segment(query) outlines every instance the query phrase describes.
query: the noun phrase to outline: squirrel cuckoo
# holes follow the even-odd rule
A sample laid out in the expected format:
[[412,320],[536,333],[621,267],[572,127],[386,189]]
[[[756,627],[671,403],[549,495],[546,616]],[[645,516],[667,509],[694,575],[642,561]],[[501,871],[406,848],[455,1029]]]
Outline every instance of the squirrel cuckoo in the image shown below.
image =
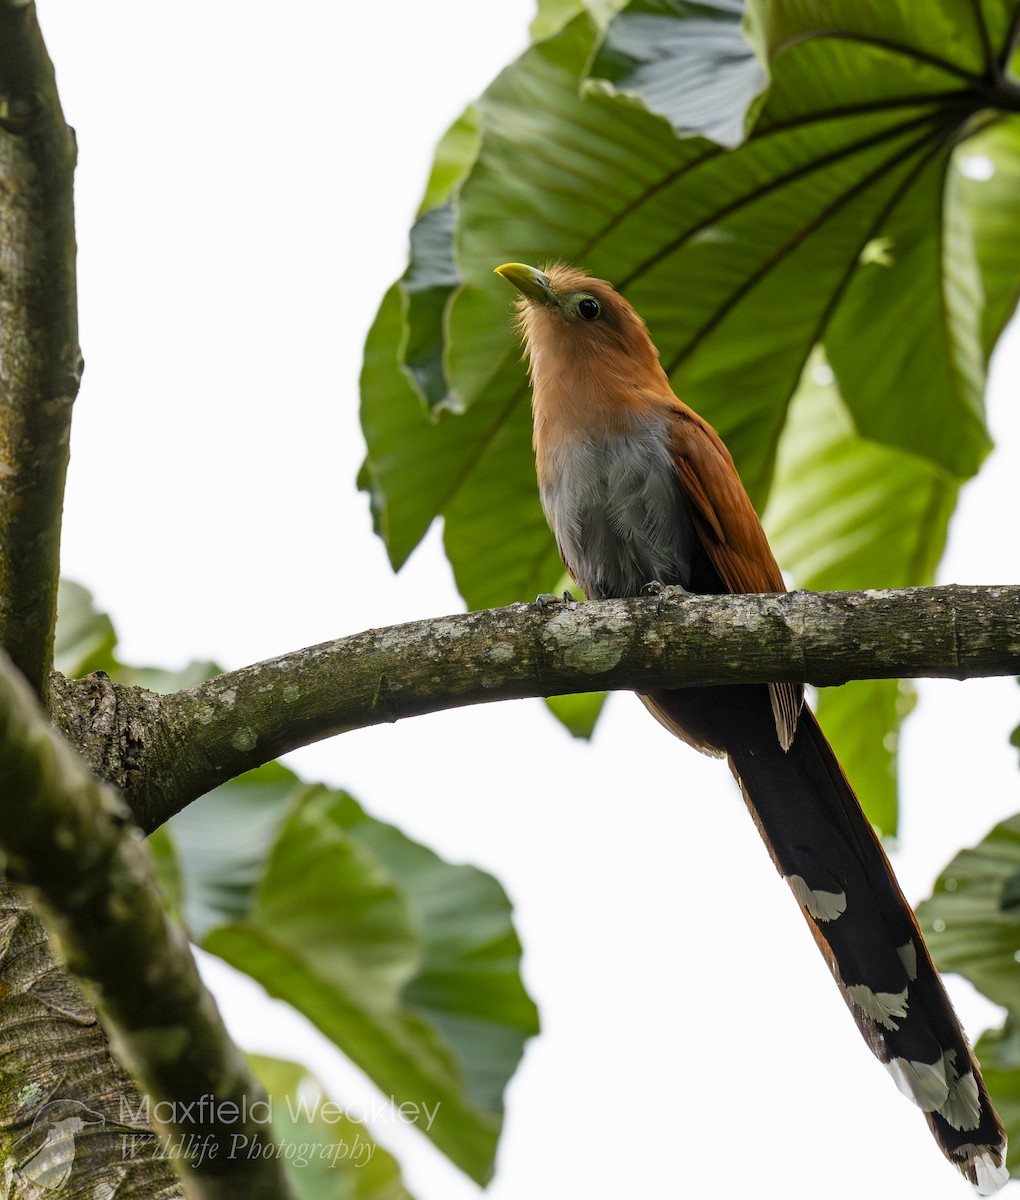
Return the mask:
[[[519,326],[530,362],[537,471],[542,505],[569,574],[589,598],[634,597],[653,582],[701,593],[784,592],[784,580],[729,454],[715,430],[674,395],[643,320],[609,284],[560,263],[543,270],[510,262],[496,271],[519,291]],[[776,866],[787,882],[868,1045],[887,1068],[901,1091],[922,1109],[942,1151],[984,1195],[1006,1183],[1005,1137],[966,1039],[888,860],[844,773],[796,684],[662,689],[639,698],[669,731],[702,751],[726,758]]]

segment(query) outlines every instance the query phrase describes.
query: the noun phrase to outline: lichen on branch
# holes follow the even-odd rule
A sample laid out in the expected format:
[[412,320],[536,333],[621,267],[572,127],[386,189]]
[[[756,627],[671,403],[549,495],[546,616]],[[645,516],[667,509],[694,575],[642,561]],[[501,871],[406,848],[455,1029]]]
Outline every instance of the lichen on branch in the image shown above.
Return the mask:
[[[211,788],[293,749],[348,730],[442,710],[498,700],[619,689],[645,690],[773,681],[806,682],[825,687],[857,679],[932,677],[964,678],[1020,672],[1020,587],[938,587],[860,592],[710,595],[680,594],[546,606],[522,604],[369,630],[226,673],[168,697],[94,678],[55,681],[54,717],[97,771],[109,778],[108,765],[141,827],[149,832]],[[93,734],[81,715],[97,709],[96,694],[102,693],[101,720]]]

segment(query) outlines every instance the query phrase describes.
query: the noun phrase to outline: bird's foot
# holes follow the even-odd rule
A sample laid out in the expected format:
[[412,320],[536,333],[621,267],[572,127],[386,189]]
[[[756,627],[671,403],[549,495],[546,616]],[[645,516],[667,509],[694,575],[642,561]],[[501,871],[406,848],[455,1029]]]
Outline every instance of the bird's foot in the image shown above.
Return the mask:
[[574,599],[570,592],[565,590],[562,594],[562,597],[556,594],[548,593],[544,593],[537,596],[534,603],[536,608],[540,613],[544,613],[551,606],[563,603],[566,604],[572,603]]
[[678,585],[664,585],[661,581],[653,580],[644,585],[641,590],[643,594],[658,597],[655,611],[657,617],[661,615],[662,607],[667,599],[688,595],[687,590]]

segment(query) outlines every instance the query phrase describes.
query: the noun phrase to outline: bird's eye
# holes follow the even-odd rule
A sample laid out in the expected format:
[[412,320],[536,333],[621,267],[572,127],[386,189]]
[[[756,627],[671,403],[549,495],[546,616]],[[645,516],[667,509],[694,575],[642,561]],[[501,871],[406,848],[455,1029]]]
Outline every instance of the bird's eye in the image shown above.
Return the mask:
[[585,296],[578,303],[577,310],[580,316],[587,321],[591,321],[597,319],[601,312],[601,308],[598,302],[590,296]]

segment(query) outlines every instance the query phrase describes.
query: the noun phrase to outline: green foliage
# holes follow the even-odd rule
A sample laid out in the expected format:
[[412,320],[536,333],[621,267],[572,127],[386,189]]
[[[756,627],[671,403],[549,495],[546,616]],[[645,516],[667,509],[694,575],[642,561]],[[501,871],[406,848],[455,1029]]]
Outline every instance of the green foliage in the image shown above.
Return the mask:
[[118,666],[114,654],[117,639],[111,619],[96,610],[90,593],[83,586],[61,579],[58,592],[58,613],[59,629],[55,651],[54,668],[69,678],[80,678],[99,669],[113,675]]
[[982,1066],[982,1074],[1004,1126],[1010,1133],[1011,1139],[1007,1145],[1006,1166],[1014,1174],[1020,1165],[1020,1146],[1016,1145],[1015,1133],[1020,1127],[1020,1034],[1015,1017],[1011,1012],[1001,1029],[986,1032],[976,1044],[975,1051]]
[[538,0],[537,6],[538,10],[530,29],[532,39],[536,42],[552,35],[561,29],[579,14],[586,12],[604,27],[614,13],[626,6],[626,0]]
[[606,697],[606,693],[586,693],[588,694],[567,695],[551,698],[546,702],[553,713],[570,732],[573,736],[583,739],[589,739],[592,735]]
[[[819,590],[849,586],[864,587],[879,579],[884,586],[906,587],[930,583],[944,544],[958,489],[958,482],[923,457],[858,435],[825,361],[818,353],[811,363],[792,402],[776,462],[775,484],[763,519],[779,561],[793,566],[795,586]],[[884,835],[893,836],[897,828],[896,746],[901,722],[913,706],[914,688],[908,681],[869,680],[820,691],[817,707],[821,723],[865,804],[870,818]]]
[[940,876],[931,897],[918,908],[917,914],[930,948],[941,969],[963,973],[990,999],[1020,1016],[1020,968],[1016,955],[1020,948],[1020,816],[1014,816],[996,826],[978,846],[960,851]]
[[[1020,816],[1014,816],[996,826],[978,846],[961,851],[941,873],[931,898],[918,907],[917,916],[934,959],[941,970],[962,973],[989,998],[1005,1008],[1008,1016],[1002,1030],[986,1033],[976,1045],[986,1083],[1001,1118],[1012,1136],[1020,1125],[1020,893]],[[1020,1163],[1019,1147],[1014,1145],[1006,1162],[1011,1169]]]
[[982,316],[981,332],[984,354],[989,357],[1003,328],[1015,310],[1020,293],[1020,240],[1016,237],[1015,206],[1020,190],[1020,121],[1015,120],[990,126],[967,141],[963,165],[977,171],[977,178],[963,177],[961,184],[964,205],[970,219],[977,258],[986,296]]
[[[254,771],[204,797],[171,823],[187,890],[193,882],[199,919],[209,923],[200,943],[303,1012],[390,1096],[441,1107],[428,1134],[449,1157],[479,1182],[490,1177],[502,1115],[502,1089],[519,1060],[525,1039],[537,1030],[535,1011],[517,976],[520,952],[505,895],[492,878],[472,868],[449,865],[387,825],[372,820],[346,793],[304,784],[277,765],[269,779]],[[230,870],[239,809],[248,789],[276,790],[278,830],[255,873],[250,843]],[[213,871],[195,877],[212,855]],[[223,898],[218,914],[208,904]],[[223,888],[224,869],[234,886]]]
[[116,655],[117,638],[111,618],[96,608],[91,593],[79,584],[63,579],[59,582],[58,605],[58,622],[55,652],[55,668],[68,678],[75,679],[100,670],[121,683],[144,687],[162,694],[190,687],[219,673],[219,668],[212,662],[193,661],[177,672],[157,667],[134,667],[121,663]]
[[[561,572],[534,490],[527,385],[510,319],[510,295],[491,271],[499,262],[566,259],[616,283],[646,318],[677,393],[715,425],[727,442],[753,500],[767,511],[782,565],[797,586],[858,587],[928,583],[938,563],[959,485],[978,469],[989,447],[982,406],[987,358],[1020,293],[1020,253],[1011,229],[1020,195],[1020,90],[1008,73],[1018,0],[975,2],[894,0],[740,1],[633,0],[620,6],[543,3],[533,46],[505,69],[473,105],[471,146],[419,217],[408,275],[384,301],[366,348],[361,414],[369,453],[362,477],[394,566],[398,568],[436,517],[444,519],[446,550],[467,605],[480,608],[549,592]],[[906,702],[893,683],[825,695],[821,715],[873,815],[886,833],[895,830],[895,737]],[[839,430],[832,404],[794,399],[819,344],[836,378]],[[427,305],[411,286],[431,280]],[[896,529],[892,513],[911,514]]]
[[[347,793],[303,781],[275,762],[228,782],[193,803],[150,839],[159,876],[173,908],[197,944],[226,960],[309,1018],[397,1104],[424,1105],[435,1115],[421,1130],[471,1177],[483,1183],[491,1175],[503,1113],[502,1094],[529,1037],[537,1031],[537,1013],[520,980],[520,948],[506,895],[495,879],[470,866],[449,864],[393,827],[373,819]],[[70,584],[63,589],[58,639],[60,660],[74,674],[85,668],[106,670],[115,680],[174,690],[214,672],[195,664],[178,674],[125,668],[115,658],[116,639],[109,618],[95,610],[87,590]],[[373,1183],[357,1164],[345,1159],[327,1172],[301,1173],[301,1196],[399,1196],[399,1184],[388,1169]]]
[[264,1056],[249,1056],[250,1067],[263,1084],[270,1099],[274,1142],[280,1156],[287,1163],[289,1179],[297,1200],[413,1200],[402,1181],[397,1164],[391,1156],[371,1139],[365,1126],[346,1115],[324,1097],[321,1086],[302,1065]]
[[[477,608],[559,589],[560,567],[534,492],[527,388],[506,294],[490,272],[499,262],[569,260],[615,283],[645,316],[677,393],[716,426],[728,444],[792,585],[813,588],[904,587],[932,582],[961,485],[978,470],[989,447],[982,406],[987,361],[1020,296],[1020,243],[1014,231],[1020,196],[1020,89],[1014,77],[1019,1],[780,0],[636,0],[614,7],[546,0],[533,29],[535,43],[472,105],[475,137],[455,185],[442,195],[445,244],[415,237],[410,277],[442,279],[427,313],[410,303],[405,280],[387,297],[370,336],[362,403],[368,454],[363,478],[394,566],[399,567],[436,516],[444,519],[446,549],[467,605]],[[939,966],[962,972],[1011,1013],[1005,1029],[980,1041],[989,1086],[1008,1125],[1020,1124],[1020,931],[1020,819],[1013,819],[951,864],[921,914]],[[896,743],[914,691],[895,681],[868,681],[821,693],[819,715],[875,823],[887,835],[896,831]],[[572,731],[587,734],[598,711],[580,696],[552,702]],[[403,372],[407,346],[442,367],[442,394]]]
[[[491,274],[498,262],[567,259],[615,282],[646,318],[676,390],[724,435],[793,585],[820,588],[920,585],[932,580],[961,483],[978,470],[990,444],[982,415],[986,362],[1020,295],[1020,243],[1013,230],[1020,192],[1020,89],[1011,74],[1020,0],[747,0],[564,0],[540,0],[531,48],[509,65],[443,137],[414,229],[408,271],[385,295],[365,347],[361,418],[369,451],[360,478],[395,569],[402,565],[437,516],[444,518],[446,550],[466,603],[478,608],[563,590],[562,567],[535,493],[528,391],[505,286]],[[473,868],[452,866],[368,814],[350,797],[270,764],[205,796],[151,839],[165,888],[194,938],[303,1012],[397,1099],[441,1105],[429,1136],[476,1180],[490,1176],[502,1115],[502,1091],[537,1020],[519,977],[520,950],[500,886]],[[953,861],[919,914],[940,967],[960,971],[1010,1012],[1005,1028],[979,1042],[991,1091],[1009,1125],[1020,1123],[1020,994],[1020,817]],[[895,742],[913,693],[892,681],[873,681],[822,694],[821,719],[882,832],[895,831]],[[62,590],[59,668],[72,675],[103,669],[118,679],[169,690],[214,669],[197,663],[183,676],[119,664],[112,627],[80,588]],[[299,1177],[301,1195],[400,1196],[394,1167],[380,1155],[378,1176]],[[590,735],[602,697],[562,697],[552,707],[575,735]],[[293,1094],[308,1086],[299,1067],[261,1063],[270,1090]]]
[[708,0],[702,3],[671,3],[667,0],[632,0],[609,25],[591,67],[588,84],[631,97],[638,103],[667,118],[679,135],[701,135],[728,147],[743,141],[745,113],[766,85],[766,75],[742,29],[743,0]]

